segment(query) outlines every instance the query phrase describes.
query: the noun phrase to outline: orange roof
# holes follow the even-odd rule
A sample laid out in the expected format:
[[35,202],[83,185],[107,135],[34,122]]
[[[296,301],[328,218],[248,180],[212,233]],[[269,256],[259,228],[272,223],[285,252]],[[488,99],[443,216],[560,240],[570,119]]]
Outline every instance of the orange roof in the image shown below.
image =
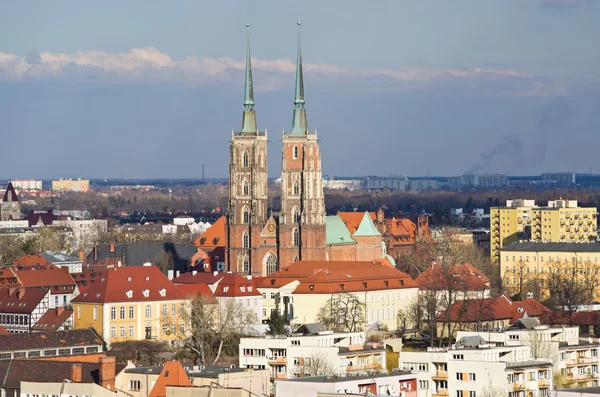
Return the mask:
[[225,223],[225,216],[222,216],[192,243],[197,247],[206,248],[225,247],[226,240]]
[[9,333],[4,327],[0,326],[0,335],[8,335]]
[[[351,234],[354,234],[362,221],[365,214],[364,212],[338,212],[338,216],[342,219]],[[376,214],[373,212],[369,212],[370,217],[374,222],[376,219]]]
[[505,295],[494,298],[462,300],[456,302],[445,312],[438,316],[437,321],[445,321],[447,314],[452,322],[464,322],[487,321],[504,320],[508,319],[512,323],[523,317],[526,312],[529,317],[537,317],[551,312],[549,309],[534,299],[528,298],[522,301],[513,301]]
[[40,255],[30,255],[28,254],[23,256],[14,262],[13,266],[19,269],[40,268],[44,268],[49,269],[55,267],[47,259]]
[[199,272],[195,271],[191,271],[182,274],[172,279],[173,284],[213,284],[219,281],[224,277],[225,273]]
[[408,235],[411,239],[415,237],[417,231],[417,227],[410,219],[402,218],[400,219],[387,219],[386,221],[387,225],[388,233],[395,236],[404,236]]
[[448,269],[444,268],[435,262],[415,279],[418,284],[420,289],[425,290],[448,290],[448,282],[451,278],[453,287],[455,290],[475,291],[482,291],[489,288],[489,279],[481,271],[470,264],[456,264]]
[[261,296],[261,293],[254,287],[254,283],[249,279],[237,273],[227,273],[220,282],[214,294],[217,297],[228,297]]
[[177,361],[168,361],[164,366],[149,395],[149,397],[166,397],[166,390],[167,386],[192,386],[188,376],[181,364]]
[[68,272],[68,268],[66,268],[37,269],[17,271],[16,274],[21,283],[24,287],[46,287],[71,286],[71,291],[74,290],[76,283]]
[[187,296],[194,298],[200,295],[206,298],[210,301],[214,300],[214,295],[210,288],[209,288],[207,284],[180,284],[176,286]]
[[60,307],[53,309],[49,309],[32,327],[33,330],[40,331],[54,331],[59,329],[73,314],[73,310],[62,307]]
[[128,267],[122,267],[112,268],[106,271],[106,276],[95,282],[73,300],[74,303],[87,302],[99,303],[116,302],[128,302],[171,300],[185,299],[186,295],[176,286],[155,266],[130,266]]

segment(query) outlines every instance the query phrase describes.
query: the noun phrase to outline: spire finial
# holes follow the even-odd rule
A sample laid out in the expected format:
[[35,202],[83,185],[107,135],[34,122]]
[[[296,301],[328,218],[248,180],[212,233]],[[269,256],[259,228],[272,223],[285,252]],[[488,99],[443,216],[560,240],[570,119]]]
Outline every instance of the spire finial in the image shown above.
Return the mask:
[[296,78],[295,93],[294,106],[293,125],[291,134],[308,134],[305,108],[305,105],[303,75],[302,60],[301,41],[300,28],[303,22],[297,21],[298,31],[297,57],[296,74]]
[[249,33],[250,24],[246,24],[247,32],[246,57],[245,78],[245,94],[243,108],[242,133],[257,133],[256,119],[254,111],[254,102],[253,85],[251,61],[251,57]]

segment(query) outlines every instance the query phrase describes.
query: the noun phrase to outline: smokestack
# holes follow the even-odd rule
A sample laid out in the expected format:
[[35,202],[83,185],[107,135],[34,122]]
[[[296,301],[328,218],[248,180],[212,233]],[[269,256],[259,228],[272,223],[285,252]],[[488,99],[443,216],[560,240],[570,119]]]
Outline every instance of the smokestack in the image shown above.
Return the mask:
[[115,386],[115,357],[100,357],[99,364],[100,364],[99,373],[99,382],[101,386],[110,390],[114,390]]
[[82,381],[82,363],[72,363],[71,366],[70,376],[70,380],[75,383],[81,383]]

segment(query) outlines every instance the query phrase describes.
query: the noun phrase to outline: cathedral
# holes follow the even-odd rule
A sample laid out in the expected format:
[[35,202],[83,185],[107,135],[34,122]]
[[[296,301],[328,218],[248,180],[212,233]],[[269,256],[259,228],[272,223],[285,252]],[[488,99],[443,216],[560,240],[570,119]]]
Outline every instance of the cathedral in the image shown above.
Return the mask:
[[317,134],[309,132],[306,115],[300,37],[298,33],[297,62],[296,66],[292,126],[288,133],[283,132],[282,141],[281,198],[281,212],[269,214],[268,193],[267,146],[267,132],[258,130],[254,98],[249,37],[246,52],[245,87],[241,131],[232,133],[230,147],[229,178],[229,195],[225,228],[225,266],[228,271],[257,276],[266,276],[293,262],[326,260],[326,215],[323,191],[321,163]]

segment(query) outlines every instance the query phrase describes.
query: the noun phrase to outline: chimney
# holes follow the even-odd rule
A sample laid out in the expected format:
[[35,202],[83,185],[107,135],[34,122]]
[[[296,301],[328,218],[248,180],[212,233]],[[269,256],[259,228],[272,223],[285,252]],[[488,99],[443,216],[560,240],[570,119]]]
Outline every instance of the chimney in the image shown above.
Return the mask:
[[21,300],[25,294],[26,290],[25,288],[21,287],[19,287],[16,292],[16,294],[17,300]]
[[82,363],[72,363],[71,366],[70,380],[75,383],[81,383],[82,379]]
[[80,250],[79,253],[79,258],[82,262],[85,259],[85,255],[83,250]]
[[168,275],[169,276],[167,276],[169,280],[173,280],[174,276],[174,272],[173,270],[169,270],[167,271]]
[[100,357],[99,364],[100,364],[99,373],[99,382],[101,386],[110,390],[114,390],[115,386],[115,357],[104,356],[106,357]]
[[194,277],[197,273],[197,271],[195,270],[194,271],[193,269],[192,274]]
[[64,312],[65,308],[62,306],[58,307],[57,307],[56,311],[57,315],[58,316],[62,314]]
[[113,253],[115,252],[115,245],[114,243],[110,243],[110,252]]
[[179,277],[180,276],[180,272],[178,269],[175,273],[175,277]]

